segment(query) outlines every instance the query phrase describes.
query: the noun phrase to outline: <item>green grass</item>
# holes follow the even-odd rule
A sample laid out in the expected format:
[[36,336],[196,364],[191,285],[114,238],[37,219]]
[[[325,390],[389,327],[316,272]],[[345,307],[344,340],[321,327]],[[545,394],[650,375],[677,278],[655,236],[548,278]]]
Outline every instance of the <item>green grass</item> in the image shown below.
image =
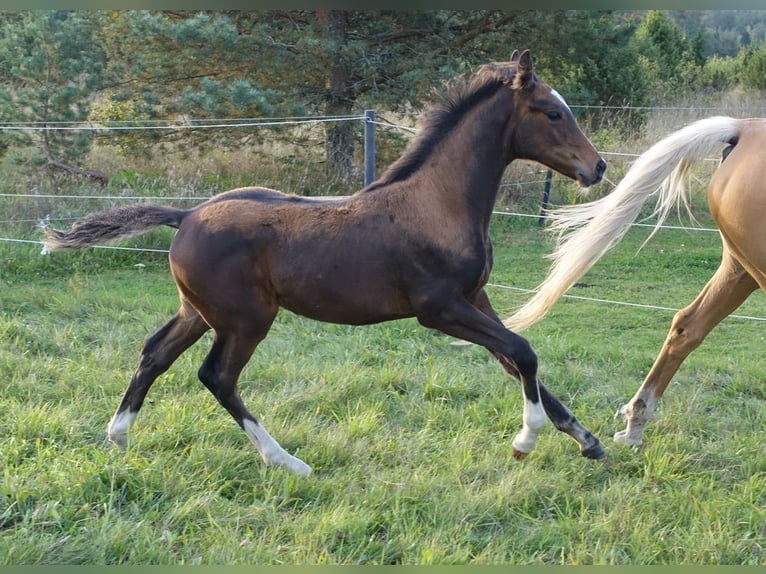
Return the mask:
[[[322,324],[283,312],[241,376],[240,386],[245,402],[283,446],[313,466],[316,474],[304,479],[264,465],[242,431],[195,378],[210,341],[207,337],[187,352],[154,385],[136,423],[126,453],[107,444],[105,428],[126,387],[144,339],[174,314],[178,300],[163,256],[98,250],[40,258],[37,246],[0,244],[0,376],[0,562],[8,564],[487,564],[766,564],[766,453],[762,447],[766,399],[763,323],[727,318],[679,370],[637,450],[613,444],[610,436],[623,425],[613,414],[629,399],[647,372],[669,328],[672,312],[563,299],[543,321],[525,332],[539,355],[542,379],[607,446],[607,463],[580,458],[576,443],[547,425],[534,452],[523,463],[513,460],[509,442],[521,426],[522,398],[518,386],[482,348],[449,346],[450,339],[406,319],[362,328]],[[636,255],[646,231],[637,228],[591,270],[571,294],[678,308],[691,301],[718,265],[719,239],[712,233],[663,231]],[[532,221],[497,217],[492,225],[497,261],[492,283],[532,289],[544,276],[551,242]],[[525,300],[525,294],[491,286],[490,295],[503,316]],[[758,292],[737,312],[766,318],[766,299]]]

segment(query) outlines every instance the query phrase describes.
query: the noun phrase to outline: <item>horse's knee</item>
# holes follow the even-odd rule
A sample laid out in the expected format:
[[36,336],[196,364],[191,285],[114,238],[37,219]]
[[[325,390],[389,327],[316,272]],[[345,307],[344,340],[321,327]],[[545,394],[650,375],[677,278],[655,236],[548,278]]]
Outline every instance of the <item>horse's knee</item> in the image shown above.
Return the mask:
[[509,350],[507,355],[515,364],[522,376],[536,376],[538,364],[538,358],[530,343],[522,337],[517,336],[517,339]]

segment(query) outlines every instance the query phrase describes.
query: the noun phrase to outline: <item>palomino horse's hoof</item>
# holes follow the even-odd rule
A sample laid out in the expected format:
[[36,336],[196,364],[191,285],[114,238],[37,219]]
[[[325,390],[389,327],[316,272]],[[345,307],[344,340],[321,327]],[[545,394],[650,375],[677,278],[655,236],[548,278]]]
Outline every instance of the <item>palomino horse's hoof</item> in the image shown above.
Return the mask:
[[614,442],[624,444],[629,446],[638,447],[643,444],[643,440],[639,437],[631,436],[626,429],[615,433],[613,437]]
[[520,461],[521,460],[525,459],[529,453],[527,452],[523,452],[513,447],[512,452],[513,458]]

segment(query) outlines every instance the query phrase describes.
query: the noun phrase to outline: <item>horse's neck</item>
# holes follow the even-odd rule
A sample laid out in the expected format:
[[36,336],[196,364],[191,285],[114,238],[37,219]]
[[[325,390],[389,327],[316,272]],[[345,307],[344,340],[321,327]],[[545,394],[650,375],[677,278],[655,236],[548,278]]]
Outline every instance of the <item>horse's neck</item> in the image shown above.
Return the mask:
[[449,137],[442,142],[429,163],[429,174],[441,194],[447,194],[470,208],[473,216],[488,220],[493,209],[502,175],[509,162],[509,152],[506,144],[507,138],[508,112],[511,108],[510,102],[500,100],[508,97],[500,95],[469,112]]

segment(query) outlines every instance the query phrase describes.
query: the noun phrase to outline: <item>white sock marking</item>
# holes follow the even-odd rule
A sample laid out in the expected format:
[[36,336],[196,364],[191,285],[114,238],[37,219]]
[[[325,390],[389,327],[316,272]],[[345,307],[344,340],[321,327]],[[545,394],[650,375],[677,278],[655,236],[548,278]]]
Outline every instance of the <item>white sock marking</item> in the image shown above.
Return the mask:
[[298,458],[291,455],[284,450],[279,444],[266,430],[262,425],[246,418],[243,424],[245,432],[256,447],[264,460],[269,463],[284,467],[291,471],[303,476],[310,474],[312,471],[311,467]]
[[627,405],[624,405],[619,412],[627,418],[627,425],[625,430],[616,432],[613,437],[616,442],[634,446],[639,446],[643,443],[642,436],[644,428],[646,424],[652,416],[658,404],[658,400],[653,392],[640,389]]
[[535,403],[525,399],[523,415],[523,428],[515,437],[512,444],[514,449],[520,452],[529,453],[534,447],[538,435],[540,431],[545,425],[547,417],[541,402]]
[[110,440],[122,448],[127,447],[127,434],[130,428],[136,419],[137,413],[127,410],[125,411],[115,413],[108,425],[108,436]]

